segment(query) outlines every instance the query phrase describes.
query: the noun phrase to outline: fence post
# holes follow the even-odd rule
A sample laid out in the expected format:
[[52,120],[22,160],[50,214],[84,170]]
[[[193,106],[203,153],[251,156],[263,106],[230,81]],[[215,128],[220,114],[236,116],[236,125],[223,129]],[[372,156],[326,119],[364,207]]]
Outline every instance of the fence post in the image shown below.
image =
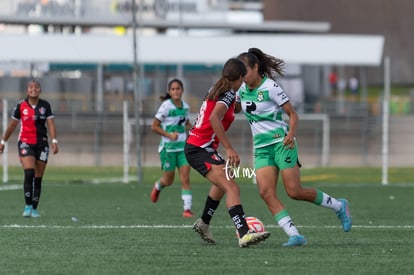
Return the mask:
[[389,146],[388,142],[389,134],[389,119],[390,97],[390,59],[387,55],[384,59],[384,85],[383,108],[383,139],[382,150],[382,185],[388,185],[388,154]]
[[[7,183],[8,181],[8,146],[6,143],[4,148],[3,155],[3,173],[2,177],[3,179],[3,183]],[[2,101],[2,105],[3,109],[2,116],[3,131],[1,132],[5,132],[7,125],[8,108],[8,104],[7,99],[3,99]]]

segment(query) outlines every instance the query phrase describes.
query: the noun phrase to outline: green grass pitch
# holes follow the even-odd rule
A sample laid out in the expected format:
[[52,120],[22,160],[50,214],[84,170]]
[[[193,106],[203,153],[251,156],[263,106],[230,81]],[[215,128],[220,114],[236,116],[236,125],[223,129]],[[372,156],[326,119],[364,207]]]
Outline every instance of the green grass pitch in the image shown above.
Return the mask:
[[[414,256],[414,183],[411,168],[394,168],[389,170],[390,185],[381,186],[381,170],[377,168],[340,168],[302,169],[303,185],[320,189],[338,198],[345,197],[349,200],[354,226],[350,233],[344,233],[336,216],[332,211],[306,202],[293,201],[284,194],[283,184],[279,184],[279,194],[299,230],[308,240],[307,247],[285,248],[280,245],[288,239],[281,229],[277,227],[251,180],[246,178],[239,179],[243,206],[247,215],[260,218],[272,235],[264,242],[248,248],[239,249],[234,229],[223,200],[212,222],[212,231],[217,241],[217,245],[205,245],[191,228],[195,219],[181,218],[182,208],[179,182],[161,192],[159,203],[153,204],[149,197],[153,183],[161,174],[158,168],[144,168],[144,181],[140,183],[133,181],[128,184],[121,183],[122,168],[104,168],[48,167],[44,179],[42,197],[39,207],[41,219],[22,218],[23,204],[22,179],[23,173],[20,167],[10,167],[10,182],[0,184],[0,274],[412,274],[414,270],[412,260]],[[193,209],[198,217],[201,212],[210,184],[192,171],[193,197]]]

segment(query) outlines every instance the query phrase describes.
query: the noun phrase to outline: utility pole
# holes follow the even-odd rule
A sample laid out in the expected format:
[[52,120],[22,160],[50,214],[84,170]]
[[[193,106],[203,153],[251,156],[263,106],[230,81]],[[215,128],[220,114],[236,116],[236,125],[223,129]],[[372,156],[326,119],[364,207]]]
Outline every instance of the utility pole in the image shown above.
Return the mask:
[[[142,92],[142,88],[139,92],[139,87],[143,88],[143,85],[138,86],[138,64],[137,49],[138,51],[137,42],[137,29],[138,25],[136,16],[137,10],[136,0],[132,0],[132,27],[133,35],[132,33],[133,39],[133,78],[134,100],[134,105],[135,127],[136,153],[137,171],[137,180],[139,184],[143,178],[142,174],[141,143],[141,107],[140,92]],[[141,83],[143,81],[143,77],[139,82]]]

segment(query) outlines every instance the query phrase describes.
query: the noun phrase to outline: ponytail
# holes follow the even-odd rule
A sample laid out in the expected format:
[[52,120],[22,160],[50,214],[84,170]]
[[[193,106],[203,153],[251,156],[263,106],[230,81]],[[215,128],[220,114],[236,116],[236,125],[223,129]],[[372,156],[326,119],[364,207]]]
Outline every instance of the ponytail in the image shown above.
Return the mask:
[[258,71],[259,75],[268,77],[274,80],[274,75],[275,73],[281,76],[284,76],[284,68],[285,62],[281,59],[275,57],[264,53],[258,48],[249,48],[248,51],[243,53],[239,55],[239,59],[245,60],[249,67],[253,67],[256,64],[258,64]]

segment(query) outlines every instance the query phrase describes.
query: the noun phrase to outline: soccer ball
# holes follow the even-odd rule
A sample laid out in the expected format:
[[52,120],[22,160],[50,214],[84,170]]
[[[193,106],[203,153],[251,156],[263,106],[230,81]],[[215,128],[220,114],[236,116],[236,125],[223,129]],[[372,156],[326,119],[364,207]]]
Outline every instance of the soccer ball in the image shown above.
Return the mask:
[[[245,218],[249,228],[249,230],[257,233],[258,232],[264,232],[265,230],[264,225],[258,218],[254,217],[247,217]],[[237,230],[236,229],[236,234],[237,238],[239,238],[239,234]]]

